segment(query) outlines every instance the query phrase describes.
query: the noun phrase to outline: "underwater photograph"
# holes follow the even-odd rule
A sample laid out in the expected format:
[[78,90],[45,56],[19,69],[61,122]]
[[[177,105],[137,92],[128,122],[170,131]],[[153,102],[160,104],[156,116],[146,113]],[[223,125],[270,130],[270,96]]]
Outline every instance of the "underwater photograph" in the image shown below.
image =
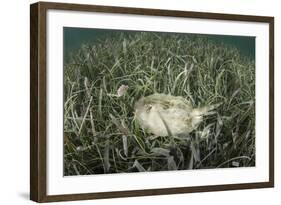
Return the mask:
[[64,101],[63,105],[64,115],[64,176],[165,171],[211,169],[251,167],[255,167],[255,37],[245,36],[214,35],[187,33],[176,33],[145,31],[135,31],[85,28],[63,27],[63,75]]

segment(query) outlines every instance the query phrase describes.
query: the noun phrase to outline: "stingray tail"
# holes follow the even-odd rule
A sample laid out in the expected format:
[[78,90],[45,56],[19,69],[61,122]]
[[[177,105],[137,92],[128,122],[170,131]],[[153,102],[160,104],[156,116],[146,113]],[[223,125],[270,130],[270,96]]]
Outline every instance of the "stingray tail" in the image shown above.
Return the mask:
[[209,105],[211,106],[206,106],[199,108],[193,109],[192,113],[191,115],[195,117],[196,116],[209,115],[217,113],[214,111],[213,110],[219,107],[222,103],[217,103],[219,104]]

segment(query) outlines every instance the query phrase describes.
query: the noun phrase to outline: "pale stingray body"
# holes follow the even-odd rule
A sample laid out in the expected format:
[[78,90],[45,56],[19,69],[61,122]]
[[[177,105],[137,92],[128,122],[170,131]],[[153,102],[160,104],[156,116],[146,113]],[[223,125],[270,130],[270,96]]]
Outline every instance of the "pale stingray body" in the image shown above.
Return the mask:
[[155,135],[160,136],[170,136],[168,135],[180,136],[185,135],[191,132],[198,127],[198,126],[203,120],[203,116],[208,114],[210,110],[214,109],[217,106],[208,106],[200,108],[193,108],[191,103],[184,98],[179,96],[175,96],[157,93],[149,96],[143,97],[136,102],[135,107],[135,117],[138,122],[142,128]]

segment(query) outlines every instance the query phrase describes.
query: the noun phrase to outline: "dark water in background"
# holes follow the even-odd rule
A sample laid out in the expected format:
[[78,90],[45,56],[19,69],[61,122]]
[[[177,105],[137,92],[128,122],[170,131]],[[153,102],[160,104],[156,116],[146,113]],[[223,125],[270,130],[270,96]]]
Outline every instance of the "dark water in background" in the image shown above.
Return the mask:
[[[126,35],[127,34],[131,34],[139,31],[131,31],[103,29],[81,28],[64,27],[63,33],[64,43],[64,58],[67,62],[70,54],[74,52],[80,48],[82,44],[88,43],[92,44],[100,40],[110,37],[114,37],[117,33],[122,32]],[[236,36],[220,35],[211,35],[199,34],[203,36],[206,36],[213,41],[217,43],[224,43],[224,44],[236,47],[242,54],[254,60],[255,58],[255,37]]]

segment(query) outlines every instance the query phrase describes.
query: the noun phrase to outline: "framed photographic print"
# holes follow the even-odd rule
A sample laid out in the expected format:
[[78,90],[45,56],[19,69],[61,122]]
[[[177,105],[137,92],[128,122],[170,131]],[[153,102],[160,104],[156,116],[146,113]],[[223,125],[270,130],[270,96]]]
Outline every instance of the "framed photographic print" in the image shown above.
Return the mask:
[[31,121],[30,185],[31,199],[38,202],[91,199],[214,191],[241,189],[274,187],[274,21],[273,17],[132,8],[39,2],[31,5],[30,33],[31,91],[30,117]]

